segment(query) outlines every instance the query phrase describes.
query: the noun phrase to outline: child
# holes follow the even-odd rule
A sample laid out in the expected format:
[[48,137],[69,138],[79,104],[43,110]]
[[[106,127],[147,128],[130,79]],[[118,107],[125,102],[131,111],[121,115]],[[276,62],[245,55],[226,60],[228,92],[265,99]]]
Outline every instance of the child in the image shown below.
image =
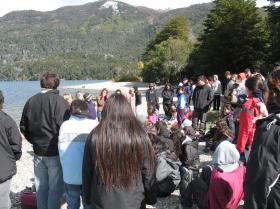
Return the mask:
[[233,114],[233,110],[231,104],[224,104],[223,111],[223,115],[222,115],[224,119],[225,119],[230,130],[235,134],[235,126]]
[[148,108],[147,112],[148,114],[148,123],[153,124],[153,125],[156,124],[157,120],[157,118],[156,111],[154,106],[150,105]]
[[209,130],[213,132],[213,133],[212,137],[206,142],[206,148],[210,148],[210,150],[215,151],[216,147],[222,142],[224,141],[228,141],[232,142],[233,140],[233,133],[229,128],[226,121],[222,119],[216,122],[216,126],[211,130]]
[[178,125],[177,116],[177,114],[176,105],[172,104],[170,108],[170,114],[171,116],[169,120],[168,121],[168,125],[171,125],[173,127],[177,125]]
[[[194,202],[198,207],[200,209],[236,209],[238,206],[244,195],[244,191],[243,186],[245,179],[245,173],[246,169],[243,165],[239,163],[239,159],[240,155],[234,145],[227,141],[222,141],[216,149],[213,155],[213,171],[210,166],[203,167],[201,174],[194,178],[181,192],[181,202],[183,209],[192,208]],[[188,177],[189,175],[185,175]]]
[[187,107],[185,113],[185,119],[192,120],[192,112],[190,107]]

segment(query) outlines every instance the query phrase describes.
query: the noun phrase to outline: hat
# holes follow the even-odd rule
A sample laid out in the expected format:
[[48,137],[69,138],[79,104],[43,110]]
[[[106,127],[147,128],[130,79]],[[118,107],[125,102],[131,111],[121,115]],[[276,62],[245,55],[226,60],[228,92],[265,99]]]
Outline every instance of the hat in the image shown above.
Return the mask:
[[243,72],[238,74],[238,78],[242,79],[240,80],[245,80],[246,78],[246,74]]
[[156,85],[154,83],[150,83],[149,86],[150,87],[154,87]]
[[183,81],[188,80],[189,80],[189,79],[185,77],[184,79],[183,77]]
[[183,86],[183,83],[181,81],[178,86],[181,87]]
[[238,168],[239,167],[239,163],[240,155],[234,144],[233,144],[228,141],[222,141],[216,149],[213,155],[213,162],[214,166],[218,168],[224,172],[231,172]]
[[86,101],[89,101],[93,96],[91,94],[87,93],[86,92],[83,96]]

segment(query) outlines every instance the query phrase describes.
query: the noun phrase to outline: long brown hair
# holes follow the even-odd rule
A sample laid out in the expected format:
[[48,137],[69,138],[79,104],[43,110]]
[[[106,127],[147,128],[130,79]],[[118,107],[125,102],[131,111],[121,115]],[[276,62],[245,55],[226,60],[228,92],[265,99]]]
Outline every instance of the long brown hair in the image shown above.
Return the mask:
[[138,179],[141,175],[141,170],[143,166],[143,160],[147,157],[151,169],[153,169],[154,163],[154,152],[150,141],[140,122],[136,118],[129,104],[124,96],[120,94],[114,94],[109,97],[104,107],[102,114],[102,119],[99,124],[94,130],[92,136],[93,162],[95,162],[95,166],[101,181],[105,186],[107,191],[111,191],[113,186],[118,187],[128,187]]
[[106,97],[103,99],[106,101],[108,97],[108,92],[107,88],[103,88],[101,91],[99,96],[102,97],[103,96],[103,92],[106,91],[107,93]]

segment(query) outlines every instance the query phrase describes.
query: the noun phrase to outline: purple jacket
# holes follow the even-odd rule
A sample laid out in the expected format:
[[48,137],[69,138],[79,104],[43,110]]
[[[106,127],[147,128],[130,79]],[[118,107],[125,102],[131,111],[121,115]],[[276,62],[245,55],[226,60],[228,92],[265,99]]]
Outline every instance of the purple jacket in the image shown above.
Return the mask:
[[95,120],[96,120],[97,115],[96,112],[95,106],[91,101],[87,102],[89,101],[86,101],[88,107],[89,113],[89,118]]

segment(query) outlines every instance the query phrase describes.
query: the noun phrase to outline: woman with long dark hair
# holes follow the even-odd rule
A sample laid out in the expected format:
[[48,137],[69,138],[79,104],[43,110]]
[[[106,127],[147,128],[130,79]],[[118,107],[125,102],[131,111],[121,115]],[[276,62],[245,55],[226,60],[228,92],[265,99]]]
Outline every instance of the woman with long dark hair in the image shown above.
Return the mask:
[[146,204],[154,204],[156,200],[156,193],[153,191],[155,178],[154,173],[154,151],[150,141],[140,122],[136,118],[129,104],[123,95],[114,94],[107,100],[102,113],[102,119],[99,124],[92,132],[89,136],[86,143],[83,166],[83,192],[86,203],[91,204],[93,209],[144,209]]
[[101,91],[100,95],[97,98],[97,116],[99,122],[101,119],[101,112],[102,112],[108,96],[108,90],[105,88],[104,87]]

